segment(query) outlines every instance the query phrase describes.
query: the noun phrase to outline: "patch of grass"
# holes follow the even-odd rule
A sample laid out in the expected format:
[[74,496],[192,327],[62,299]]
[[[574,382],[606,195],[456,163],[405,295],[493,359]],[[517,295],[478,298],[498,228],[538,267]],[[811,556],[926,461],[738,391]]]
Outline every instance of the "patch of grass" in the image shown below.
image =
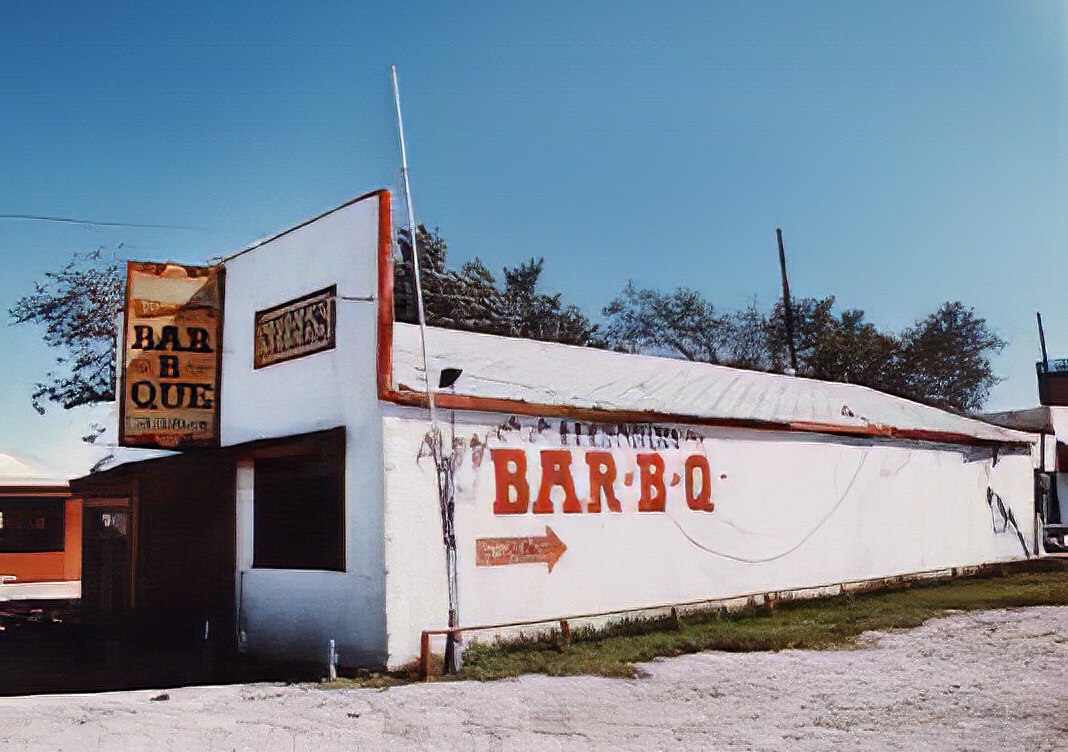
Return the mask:
[[[328,690],[360,688],[385,690],[395,686],[403,685],[416,681],[418,678],[414,664],[394,671],[373,671],[360,670],[351,675],[340,675],[333,681],[324,678],[319,681],[317,686],[321,689]],[[440,665],[437,672],[440,673]]]
[[385,690],[395,686],[405,685],[415,681],[415,677],[407,674],[400,676],[389,674],[377,674],[370,677],[363,677],[359,676],[347,677],[340,676],[332,681],[325,679],[320,680],[316,686],[321,689],[326,690],[359,689],[374,689]]
[[639,675],[635,664],[657,658],[710,650],[741,652],[762,650],[852,648],[858,635],[866,631],[916,627],[947,612],[1045,605],[1068,605],[1068,561],[1044,560],[1017,569],[1023,570],[1003,576],[989,575],[924,584],[915,583],[898,591],[848,595],[818,600],[780,601],[775,610],[751,607],[729,612],[722,610],[682,616],[680,630],[673,619],[624,621],[599,630],[574,630],[572,644],[562,647],[556,634],[505,643],[470,645],[465,651],[462,678],[484,680],[512,677],[527,673],[629,677]]

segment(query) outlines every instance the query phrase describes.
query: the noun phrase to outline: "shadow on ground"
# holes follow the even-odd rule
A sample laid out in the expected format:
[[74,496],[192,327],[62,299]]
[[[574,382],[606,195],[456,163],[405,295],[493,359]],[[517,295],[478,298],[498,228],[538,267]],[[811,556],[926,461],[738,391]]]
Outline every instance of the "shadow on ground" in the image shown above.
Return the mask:
[[81,623],[76,602],[0,604],[0,696],[48,693],[75,693],[258,681],[305,681],[319,679],[318,671],[313,667],[254,662],[220,646],[210,638],[206,640],[187,625],[129,623],[100,627]]

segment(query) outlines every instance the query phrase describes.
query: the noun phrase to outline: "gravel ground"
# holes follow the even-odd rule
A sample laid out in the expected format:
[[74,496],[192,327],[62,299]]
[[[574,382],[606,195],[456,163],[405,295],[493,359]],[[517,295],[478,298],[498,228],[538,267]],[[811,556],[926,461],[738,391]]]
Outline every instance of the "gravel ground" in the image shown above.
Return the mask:
[[385,690],[323,690],[315,686],[245,685],[172,689],[164,702],[152,691],[0,699],[0,748],[7,750],[216,750],[283,751],[451,749],[472,750],[700,749],[705,750],[1068,750],[1068,606],[954,614],[908,632],[870,633],[862,637],[863,649],[740,654],[706,653],[643,664],[648,676],[635,680],[526,676],[517,680],[485,683],[464,682],[406,686]]

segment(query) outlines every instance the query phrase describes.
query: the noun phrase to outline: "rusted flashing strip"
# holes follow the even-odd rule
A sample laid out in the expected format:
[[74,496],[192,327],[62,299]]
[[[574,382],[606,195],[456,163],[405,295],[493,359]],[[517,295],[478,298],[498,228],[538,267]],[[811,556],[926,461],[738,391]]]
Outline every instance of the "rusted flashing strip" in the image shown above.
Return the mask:
[[[958,433],[916,429],[900,429],[879,425],[851,427],[817,423],[795,422],[784,423],[755,419],[712,418],[650,411],[610,410],[559,405],[531,403],[512,399],[473,396],[443,392],[436,392],[436,405],[444,409],[524,415],[534,417],[559,418],[598,423],[623,422],[628,423],[667,423],[708,427],[737,428],[766,431],[792,432],[865,438],[897,439],[974,446],[997,446],[1017,443],[1025,445],[1030,442],[986,439]],[[420,392],[390,390],[382,399],[395,404],[426,408],[426,395]]]
[[393,368],[392,363],[394,316],[394,275],[392,249],[392,231],[391,196],[389,191],[380,191],[379,197],[378,279],[377,362],[377,386],[379,400],[390,401]]
[[[445,409],[512,414],[536,417],[559,418],[601,423],[633,422],[671,423],[706,427],[743,428],[755,430],[806,433],[864,438],[897,439],[972,446],[1002,446],[1008,444],[1030,445],[1031,441],[1015,439],[985,439],[961,433],[919,429],[899,429],[886,425],[850,426],[799,421],[779,422],[756,419],[713,418],[663,412],[589,408],[528,402],[514,399],[476,396],[437,391],[435,395],[436,406]],[[399,405],[427,408],[426,393],[393,388],[394,285],[392,249],[392,226],[389,191],[379,191],[378,299],[377,387],[379,400]]]
[[[532,403],[515,399],[473,396],[440,391],[435,393],[436,406],[448,409],[515,414],[538,417],[570,419],[589,422],[682,423],[694,425],[717,425],[741,428],[766,428],[772,425],[786,430],[786,424],[773,424],[763,421],[739,419],[714,419],[647,411],[610,410],[562,405]],[[401,405],[419,407],[426,407],[427,402],[425,393],[408,390],[390,391],[390,402]]]
[[832,424],[805,422],[792,422],[787,425],[790,430],[840,435],[912,440],[937,443],[960,444],[983,446],[999,446],[1009,444],[1030,445],[1032,441],[1012,439],[986,439],[960,433],[927,429],[904,429],[878,424],[860,427],[839,426]]
[[43,485],[39,486],[27,485],[8,485],[0,487],[0,498],[13,497],[25,497],[30,496],[34,497],[61,498],[65,498],[73,495],[68,485]]

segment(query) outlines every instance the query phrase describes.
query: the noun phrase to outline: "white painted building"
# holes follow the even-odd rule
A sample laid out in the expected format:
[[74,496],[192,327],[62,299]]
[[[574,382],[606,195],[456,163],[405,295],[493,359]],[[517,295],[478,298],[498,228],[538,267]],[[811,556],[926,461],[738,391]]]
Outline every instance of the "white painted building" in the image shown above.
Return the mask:
[[[1006,561],[1034,555],[1036,436],[958,416],[859,387],[655,358],[431,328],[426,333],[430,384],[437,391],[443,369],[461,369],[455,384],[437,393],[439,421],[453,455],[460,625],[492,624],[626,610]],[[166,607],[190,571],[214,561],[204,588],[227,591],[203,611],[254,656],[322,662],[333,639],[343,664],[404,664],[417,657],[421,631],[445,626],[448,606],[445,553],[438,500],[438,472],[425,442],[429,429],[418,327],[393,322],[390,197],[384,190],[358,199],[224,260],[226,275],[221,392],[221,449],[123,466],[82,480],[86,495],[127,501],[133,516],[129,608]],[[309,303],[330,298],[336,314],[332,347],[266,364],[256,349],[257,320],[290,310],[312,327]],[[195,496],[217,532],[210,550],[180,511]],[[196,589],[186,589],[182,609],[196,611]],[[158,562],[139,561],[162,547],[171,553]],[[293,352],[303,345],[272,340],[269,346]],[[175,492],[175,478],[192,482],[188,494]],[[229,601],[231,620],[218,610]]]

